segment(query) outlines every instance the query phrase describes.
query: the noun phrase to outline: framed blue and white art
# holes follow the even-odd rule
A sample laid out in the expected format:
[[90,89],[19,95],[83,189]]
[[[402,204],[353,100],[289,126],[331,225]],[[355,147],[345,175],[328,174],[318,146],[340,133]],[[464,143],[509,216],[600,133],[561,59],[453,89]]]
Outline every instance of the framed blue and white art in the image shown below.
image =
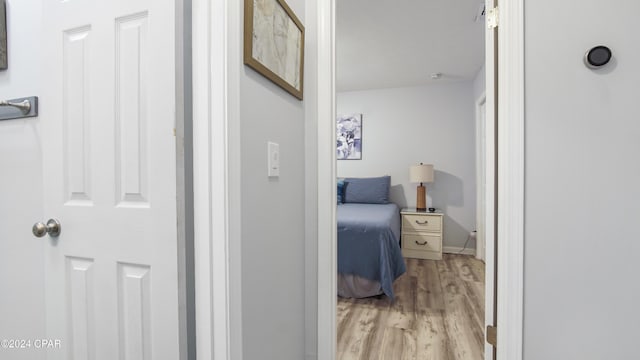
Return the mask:
[[362,160],[362,114],[350,114],[337,117],[336,136],[336,155],[338,160]]

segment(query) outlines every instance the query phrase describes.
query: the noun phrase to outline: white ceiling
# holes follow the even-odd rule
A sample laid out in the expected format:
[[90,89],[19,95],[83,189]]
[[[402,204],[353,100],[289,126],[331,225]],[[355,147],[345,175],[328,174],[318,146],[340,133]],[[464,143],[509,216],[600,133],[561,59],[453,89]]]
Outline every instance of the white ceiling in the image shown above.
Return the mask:
[[[434,81],[449,81],[470,80],[474,78],[484,62],[484,17],[479,21],[473,21],[483,0],[336,0],[336,33],[337,91],[345,91],[423,85]],[[431,79],[431,73],[443,73],[442,78],[438,80]]]

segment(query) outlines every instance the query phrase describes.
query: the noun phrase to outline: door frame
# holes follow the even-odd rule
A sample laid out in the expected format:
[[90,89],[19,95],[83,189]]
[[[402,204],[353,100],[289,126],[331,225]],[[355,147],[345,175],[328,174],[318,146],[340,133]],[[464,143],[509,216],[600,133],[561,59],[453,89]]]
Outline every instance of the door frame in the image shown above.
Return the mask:
[[335,119],[336,113],[335,68],[335,0],[324,1],[316,0],[318,37],[317,42],[317,84],[318,160],[317,169],[318,203],[317,286],[317,360],[332,360],[336,358],[337,344],[337,327],[336,318],[337,296],[337,236],[336,205],[334,200],[337,196],[336,177],[336,155],[335,146],[336,142]]
[[524,262],[524,170],[525,166],[524,147],[525,116],[524,79],[524,0],[499,1],[498,52],[498,72],[505,76],[498,76],[498,162],[498,173],[497,178],[499,191],[498,198],[498,224],[497,228],[498,242],[497,268],[499,269],[497,280],[497,359],[522,360],[523,353]]
[[[205,0],[193,0],[194,178],[194,218],[196,257],[196,313],[198,320],[196,331],[198,358],[222,360],[242,359],[240,295],[240,237],[238,232],[239,212],[239,159],[237,118],[239,106],[238,92],[241,51],[235,51],[240,42],[240,27],[228,26],[239,22],[242,7],[231,0],[224,0],[211,3]],[[521,360],[523,335],[524,193],[524,0],[515,0],[500,3],[499,22],[499,73],[508,75],[499,78],[499,119],[508,119],[499,122],[498,141],[498,179],[501,190],[498,201],[498,242],[500,249],[498,260],[501,275],[498,280],[498,359]],[[310,2],[316,9],[317,46],[318,167],[318,253],[317,358],[323,360],[336,359],[336,259],[337,239],[335,205],[331,200],[336,197],[335,176],[334,126],[335,108],[335,0]]]
[[[523,335],[524,223],[524,0],[499,2],[498,72],[509,76],[500,76],[498,82],[498,95],[501,100],[498,105],[498,180],[501,191],[498,196],[498,246],[500,250],[497,259],[497,265],[501,272],[497,282],[498,333],[497,359],[522,360]],[[329,145],[335,143],[335,132],[333,128],[335,113],[335,0],[317,2],[318,45],[318,188],[319,194],[325,194],[324,198],[335,198],[335,150]],[[318,210],[318,359],[324,360],[335,359],[336,347],[336,239],[335,204],[320,201],[324,197],[319,195]],[[488,0],[486,5],[492,5],[493,1]]]
[[232,0],[209,1],[205,0],[192,0],[193,140],[194,247],[195,298],[196,326],[196,351],[198,359],[212,359],[221,360],[242,359],[241,272],[240,201],[239,83],[242,64],[241,53],[242,40],[240,27],[236,25],[241,23],[243,2]]

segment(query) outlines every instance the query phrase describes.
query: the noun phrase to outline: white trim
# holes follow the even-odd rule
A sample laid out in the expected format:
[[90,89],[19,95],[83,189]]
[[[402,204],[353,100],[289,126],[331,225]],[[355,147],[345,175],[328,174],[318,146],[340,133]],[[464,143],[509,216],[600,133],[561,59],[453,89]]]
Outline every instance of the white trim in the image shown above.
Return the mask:
[[[242,59],[243,39],[243,16],[244,2],[235,0],[213,1],[220,4],[218,8],[212,10],[212,23],[222,22],[225,27],[219,31],[218,36],[225,39],[224,47],[227,51],[220,54],[214,49],[211,54],[220,56],[222,65],[212,64],[212,74],[220,73],[220,78],[212,78],[212,108],[216,109],[217,104],[226,117],[226,132],[221,131],[225,136],[227,150],[226,165],[226,206],[228,226],[226,242],[226,253],[221,252],[218,256],[220,265],[225,265],[227,269],[227,278],[223,280],[227,286],[227,313],[219,315],[228,315],[228,324],[226,328],[218,324],[218,338],[222,339],[226,335],[228,350],[228,359],[239,360],[243,359],[242,326],[242,277],[241,194],[241,140],[240,117],[240,85],[241,73],[244,68]],[[222,21],[216,18],[216,12],[226,15],[226,21]],[[224,87],[214,86],[218,82],[224,83]],[[214,28],[211,34],[216,35],[218,30]],[[222,298],[219,305],[220,312],[222,309]],[[213,171],[224,171],[220,168]],[[218,290],[216,285],[214,292]],[[215,356],[216,360],[220,358]],[[216,103],[219,98],[220,102]]]
[[318,74],[317,78],[318,92],[318,244],[318,360],[331,360],[335,359],[337,347],[336,342],[337,272],[337,242],[336,209],[335,200],[336,194],[335,119],[335,0],[324,1],[317,0],[318,50]]
[[235,266],[239,266],[239,260],[230,268],[229,258],[237,255],[229,244],[233,241],[238,246],[235,237],[238,218],[230,209],[229,204],[234,201],[239,191],[236,179],[239,165],[233,166],[237,150],[229,139],[231,133],[229,124],[234,122],[233,116],[237,116],[237,97],[232,89],[238,86],[237,65],[228,65],[236,61],[230,46],[239,36],[232,25],[239,15],[235,0],[227,0],[212,2],[205,0],[192,0],[193,98],[193,146],[195,279],[196,335],[196,352],[199,359],[229,360],[242,358],[241,337],[237,335],[241,330],[240,299],[236,289],[240,287],[240,273]]
[[454,246],[443,246],[442,250],[444,254],[445,253],[453,254],[466,255],[474,255],[476,254],[476,250],[472,248],[466,248]]
[[497,312],[498,316],[497,353],[499,360],[521,360],[523,355],[524,229],[524,7],[523,0],[514,0],[500,2],[499,22],[498,57],[499,71],[498,96],[498,182],[499,186],[498,199],[498,246],[499,252],[497,264],[499,270],[498,283]]
[[209,83],[210,48],[209,43],[209,20],[210,4],[205,0],[192,0],[192,21],[193,103],[193,141],[194,221],[194,259],[196,324],[196,352],[198,358],[213,359],[213,290],[211,248],[211,241],[212,237],[210,220],[212,211],[210,201],[211,196],[210,171],[210,138]]

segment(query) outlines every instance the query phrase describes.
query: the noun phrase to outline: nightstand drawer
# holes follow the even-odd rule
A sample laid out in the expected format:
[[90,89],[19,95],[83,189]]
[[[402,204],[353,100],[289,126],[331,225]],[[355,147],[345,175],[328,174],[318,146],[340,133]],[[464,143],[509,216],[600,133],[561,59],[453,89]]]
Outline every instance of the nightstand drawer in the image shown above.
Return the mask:
[[441,231],[441,221],[442,217],[440,216],[416,215],[406,214],[402,217],[403,225],[403,231],[414,232],[428,231],[437,232]]
[[418,234],[412,234],[402,233],[402,247],[405,249],[418,250],[429,251],[433,251],[437,252],[441,251],[441,243],[442,243],[440,235]]

